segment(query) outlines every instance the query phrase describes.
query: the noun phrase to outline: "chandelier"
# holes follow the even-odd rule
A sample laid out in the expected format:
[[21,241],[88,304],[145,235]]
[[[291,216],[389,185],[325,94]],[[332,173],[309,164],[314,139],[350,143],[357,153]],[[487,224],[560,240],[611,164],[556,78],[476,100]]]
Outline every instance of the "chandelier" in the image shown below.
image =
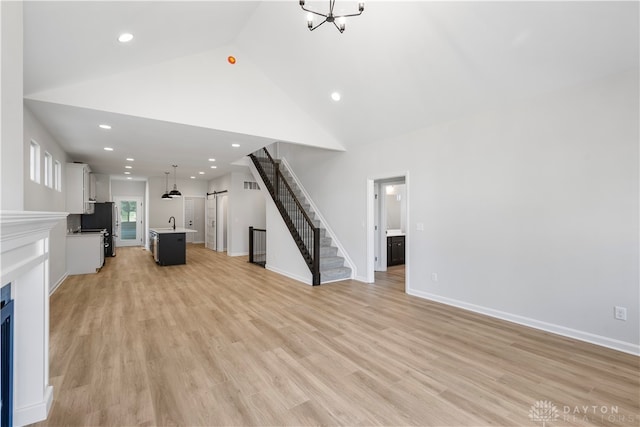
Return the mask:
[[[358,7],[358,12],[356,13],[340,15],[335,15],[334,12],[335,0],[329,0],[329,12],[326,14],[315,11],[305,8],[305,0],[299,0],[299,4],[304,11],[308,12],[307,20],[307,24],[310,31],[314,30],[326,22],[333,23],[336,28],[342,33],[345,29],[345,18],[361,15],[364,10],[364,2],[359,2]],[[325,19],[320,22],[316,25],[314,25],[313,15],[317,15]]]

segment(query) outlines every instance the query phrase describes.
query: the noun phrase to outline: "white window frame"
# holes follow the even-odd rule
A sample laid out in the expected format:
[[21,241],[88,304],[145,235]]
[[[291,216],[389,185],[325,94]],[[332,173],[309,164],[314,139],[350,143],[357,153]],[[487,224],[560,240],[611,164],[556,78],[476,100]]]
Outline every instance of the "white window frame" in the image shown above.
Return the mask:
[[44,185],[49,188],[53,188],[53,157],[49,152],[45,151],[44,154]]
[[54,181],[54,188],[59,192],[63,191],[62,190],[62,169],[60,161],[56,160],[54,162],[54,171],[53,175]]
[[36,141],[32,140],[30,142],[30,177],[31,181],[39,184],[41,182],[40,177],[40,145]]

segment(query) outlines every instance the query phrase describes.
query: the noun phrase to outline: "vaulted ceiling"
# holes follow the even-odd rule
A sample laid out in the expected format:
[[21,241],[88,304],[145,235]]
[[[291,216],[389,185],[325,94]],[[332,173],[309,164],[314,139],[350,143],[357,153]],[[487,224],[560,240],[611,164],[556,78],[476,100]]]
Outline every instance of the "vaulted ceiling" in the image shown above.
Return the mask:
[[[75,160],[87,161],[98,172],[122,176],[126,157],[135,157],[134,177],[159,176],[173,164],[179,164],[178,175],[183,178],[207,171],[200,179],[210,179],[234,169],[230,164],[255,149],[278,140],[336,150],[411,131],[487,109],[580,84],[639,67],[639,2],[429,2],[367,1],[363,15],[348,20],[343,34],[327,24],[310,33],[297,0],[283,1],[74,2],[36,1],[24,2],[24,86],[26,105]],[[336,0],[338,10],[356,11],[357,2]],[[320,10],[327,9],[328,0],[307,1],[307,6]],[[133,42],[120,44],[116,37],[124,31],[134,34]],[[329,94],[339,91],[343,98],[335,103]],[[216,158],[217,170],[210,169],[209,158]],[[98,128],[99,123],[111,124],[109,132]],[[227,63],[228,55],[236,56],[236,64]]]

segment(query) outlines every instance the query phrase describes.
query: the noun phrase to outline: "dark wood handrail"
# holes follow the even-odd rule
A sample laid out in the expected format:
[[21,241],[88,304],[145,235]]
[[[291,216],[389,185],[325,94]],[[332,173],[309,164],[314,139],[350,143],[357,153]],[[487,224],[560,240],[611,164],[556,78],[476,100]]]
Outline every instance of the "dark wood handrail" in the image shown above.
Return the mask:
[[[302,206],[299,200],[291,188],[289,184],[286,179],[282,180],[289,194],[291,194],[294,201],[299,210],[301,211],[307,223],[308,223],[312,230],[316,228],[311,219],[305,210]],[[279,165],[275,162],[266,148],[262,148],[268,157],[269,160],[275,168],[276,173],[279,177],[284,178],[280,170]]]

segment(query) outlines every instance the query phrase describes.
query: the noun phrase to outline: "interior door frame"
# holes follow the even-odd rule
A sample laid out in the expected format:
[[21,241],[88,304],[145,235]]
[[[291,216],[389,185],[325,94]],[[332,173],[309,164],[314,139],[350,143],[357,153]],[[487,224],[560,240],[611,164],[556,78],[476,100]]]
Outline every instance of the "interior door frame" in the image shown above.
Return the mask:
[[[409,171],[372,176],[366,179],[366,264],[366,283],[375,283],[375,255],[376,233],[383,231],[375,229],[377,216],[375,213],[376,208],[380,209],[379,204],[375,201],[376,187],[382,189],[377,181],[391,180],[395,178],[400,179],[404,177],[406,192],[406,215],[405,222],[406,226],[405,235],[405,294],[410,288],[410,245],[409,245],[411,233],[410,218],[410,186]],[[378,240],[380,247],[386,248],[386,244]]]
[[[182,199],[183,201],[182,206],[183,214],[183,218],[184,228],[192,228],[187,225],[186,210],[186,199],[204,199],[204,213],[203,211],[204,218],[203,223],[204,221],[204,241],[206,244],[207,222],[207,200],[206,196],[196,195],[198,196],[193,196],[189,195],[185,196],[183,195]],[[194,234],[193,232],[188,234]],[[198,243],[197,241],[193,243]],[[201,243],[203,242],[198,242]]]
[[[207,193],[205,197],[205,247],[211,250],[216,251],[216,232],[217,202],[215,197],[215,193]],[[213,210],[213,219],[209,215],[209,209],[210,211],[209,203],[212,202]],[[213,230],[213,237],[211,238],[209,231],[210,226],[209,225],[212,220],[213,222],[211,227]],[[210,199],[209,196],[213,196],[213,199]],[[211,240],[211,246],[208,245]]]
[[[207,192],[205,198],[205,246],[211,250],[218,251],[218,234],[217,230],[218,224],[218,213],[219,209],[218,204],[218,196],[227,196],[229,192],[228,190],[219,191]],[[210,221],[214,221],[213,222],[211,227],[213,230],[212,248],[207,246],[207,242],[209,242],[209,225]],[[209,207],[207,203],[212,200],[208,197],[213,195],[213,205],[214,217],[213,219],[209,217]],[[228,219],[228,206],[227,209],[227,218],[224,220]]]
[[[228,194],[226,191],[222,194],[216,195],[216,252],[227,252],[229,243],[229,208],[228,203],[229,201]],[[218,197],[225,199],[224,211],[221,211],[218,201]],[[220,239],[223,239],[223,245],[220,245]]]
[[[145,220],[144,201],[144,197],[140,196],[113,196],[113,200],[116,207],[117,220],[118,228],[115,241],[116,247],[133,246],[144,246],[144,229]],[[136,238],[133,240],[122,240],[122,222],[120,204],[123,201],[137,201],[136,224]]]

